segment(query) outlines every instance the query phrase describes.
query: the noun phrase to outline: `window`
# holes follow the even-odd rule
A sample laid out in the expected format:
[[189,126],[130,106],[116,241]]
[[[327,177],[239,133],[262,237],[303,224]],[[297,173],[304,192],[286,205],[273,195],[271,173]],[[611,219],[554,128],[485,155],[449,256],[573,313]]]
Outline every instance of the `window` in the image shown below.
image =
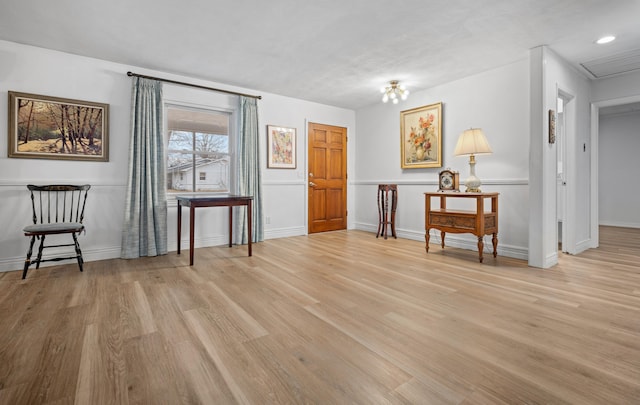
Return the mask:
[[171,105],[167,109],[167,189],[168,193],[189,192],[229,192],[231,155],[230,150],[230,114],[226,112],[213,110],[203,110]]

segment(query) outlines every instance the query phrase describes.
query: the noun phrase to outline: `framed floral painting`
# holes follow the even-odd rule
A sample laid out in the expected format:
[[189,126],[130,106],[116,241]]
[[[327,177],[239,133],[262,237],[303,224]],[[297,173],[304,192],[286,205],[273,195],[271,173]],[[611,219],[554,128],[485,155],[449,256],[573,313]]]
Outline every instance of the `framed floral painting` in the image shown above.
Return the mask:
[[401,127],[401,166],[403,169],[420,168],[435,168],[442,167],[442,103],[438,103],[416,108],[409,110],[401,111],[400,115]]
[[267,127],[267,150],[268,154],[267,161],[267,168],[296,169],[296,129],[269,125]]

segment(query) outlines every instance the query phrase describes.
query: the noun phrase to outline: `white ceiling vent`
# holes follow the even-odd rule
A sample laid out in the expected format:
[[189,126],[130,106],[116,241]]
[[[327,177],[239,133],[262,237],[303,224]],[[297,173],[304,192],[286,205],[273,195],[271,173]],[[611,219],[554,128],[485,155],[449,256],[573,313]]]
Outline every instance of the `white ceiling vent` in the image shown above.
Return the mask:
[[640,70],[640,49],[636,49],[628,52],[594,60],[588,62],[584,62],[580,64],[586,70],[595,78],[601,78],[636,70]]

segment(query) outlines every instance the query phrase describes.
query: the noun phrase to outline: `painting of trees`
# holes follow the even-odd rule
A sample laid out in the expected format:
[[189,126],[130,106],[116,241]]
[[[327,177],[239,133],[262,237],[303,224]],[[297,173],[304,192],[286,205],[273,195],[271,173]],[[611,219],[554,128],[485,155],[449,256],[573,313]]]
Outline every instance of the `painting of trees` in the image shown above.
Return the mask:
[[10,92],[10,106],[11,126],[10,135],[10,157],[29,157],[58,159],[100,160],[104,161],[108,160],[107,147],[108,105],[103,104]]

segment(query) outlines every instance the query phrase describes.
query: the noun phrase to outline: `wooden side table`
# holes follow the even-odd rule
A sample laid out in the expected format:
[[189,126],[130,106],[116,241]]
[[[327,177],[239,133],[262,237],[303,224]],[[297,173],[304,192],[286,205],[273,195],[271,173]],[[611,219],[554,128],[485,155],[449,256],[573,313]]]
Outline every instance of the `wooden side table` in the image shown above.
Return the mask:
[[[446,232],[457,233],[472,233],[478,237],[477,243],[480,263],[483,263],[483,250],[484,246],[483,235],[492,235],[493,257],[497,257],[498,209],[498,193],[471,193],[449,192],[425,192],[425,230],[426,250],[428,254],[430,237],[429,230],[433,228],[441,231],[441,244],[444,249]],[[471,211],[447,208],[447,198],[475,199],[476,210]],[[440,209],[431,208],[431,197],[439,197],[440,203]],[[491,200],[491,210],[485,213],[484,202],[487,198]]]
[[[388,225],[391,225],[392,236],[397,239],[395,228],[395,217],[397,205],[397,184],[380,184],[378,187],[378,193],[377,197],[379,218],[379,222],[376,237],[383,236],[387,240],[388,232]],[[389,198],[391,194],[391,206],[389,203]],[[389,214],[390,216],[390,222],[389,219]]]
[[229,207],[229,219],[228,223],[229,229],[229,247],[232,247],[233,215],[233,206],[246,206],[247,212],[248,253],[248,256],[252,256],[252,206],[253,196],[226,195],[222,196],[207,197],[203,196],[176,196],[177,204],[177,254],[181,254],[181,244],[182,206],[189,207],[189,221],[190,225],[189,238],[189,249],[190,259],[189,257],[190,267],[194,262],[194,240],[195,218],[195,208],[204,207],[215,207],[222,206]]

